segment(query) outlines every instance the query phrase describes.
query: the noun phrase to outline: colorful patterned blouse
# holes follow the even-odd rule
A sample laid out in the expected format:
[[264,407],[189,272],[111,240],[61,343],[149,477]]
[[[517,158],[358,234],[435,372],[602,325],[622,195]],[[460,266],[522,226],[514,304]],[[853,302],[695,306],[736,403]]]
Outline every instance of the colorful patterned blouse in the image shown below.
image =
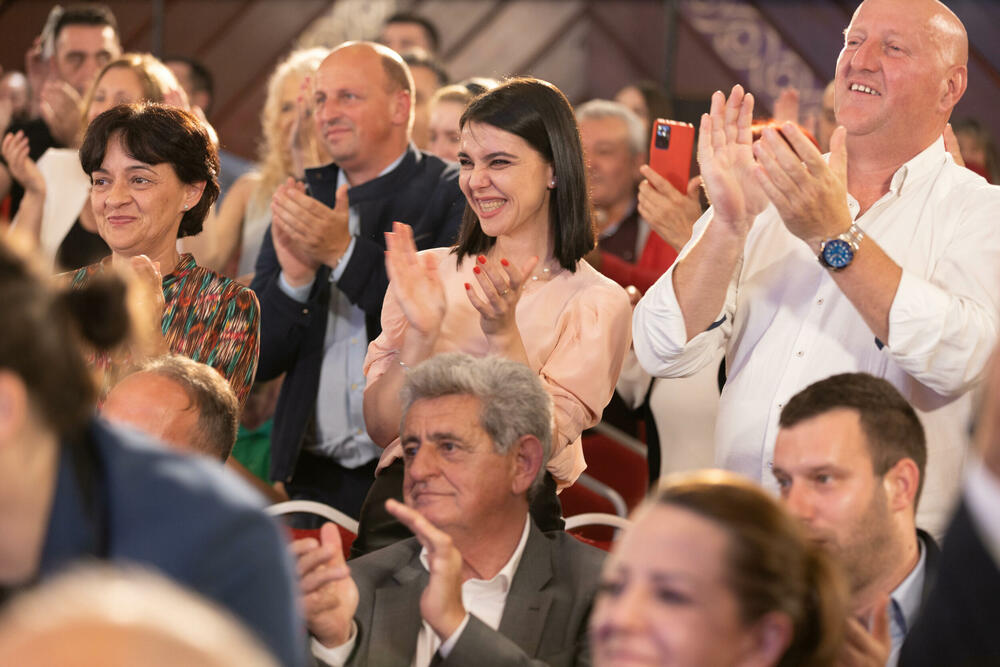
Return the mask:
[[[183,253],[174,271],[163,276],[164,308],[162,331],[170,351],[214,367],[229,381],[242,406],[251,388],[257,367],[259,346],[259,303],[253,291],[206,268],[197,266],[192,255]],[[71,284],[75,288],[86,284],[91,276],[102,271],[110,263],[100,262],[82,268],[73,274]],[[99,367],[106,367],[111,361],[105,354],[94,360]]]

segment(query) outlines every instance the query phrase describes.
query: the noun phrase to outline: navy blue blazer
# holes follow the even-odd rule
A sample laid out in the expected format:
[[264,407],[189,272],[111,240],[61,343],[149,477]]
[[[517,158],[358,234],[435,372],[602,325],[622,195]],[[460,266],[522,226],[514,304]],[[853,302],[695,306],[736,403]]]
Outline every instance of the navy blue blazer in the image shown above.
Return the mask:
[[232,611],[272,652],[283,665],[305,665],[306,630],[298,611],[297,588],[286,540],[275,523],[262,511],[263,501],[254,491],[213,462],[172,452],[135,431],[115,428],[100,419],[93,419],[83,444],[63,445],[56,487],[39,570],[41,579],[88,558],[136,564],[154,569]]
[[[465,208],[465,200],[458,186],[458,166],[417,150],[411,143],[401,163],[389,173],[347,190],[350,205],[360,210],[360,231],[351,257],[336,287],[355,305],[364,310],[369,341],[380,333],[380,316],[388,281],[384,262],[385,234],[396,220],[411,225],[418,250],[453,245]],[[311,422],[317,396],[331,290],[329,266],[320,266],[306,304],[289,298],[277,285],[281,268],[276,256],[269,226],[263,241],[251,287],[257,294],[261,309],[260,354],[256,377],[265,381],[287,372],[277,404],[271,438],[271,480],[291,480],[307,425]],[[311,195],[328,206],[334,205],[339,168],[334,164],[305,172]]]

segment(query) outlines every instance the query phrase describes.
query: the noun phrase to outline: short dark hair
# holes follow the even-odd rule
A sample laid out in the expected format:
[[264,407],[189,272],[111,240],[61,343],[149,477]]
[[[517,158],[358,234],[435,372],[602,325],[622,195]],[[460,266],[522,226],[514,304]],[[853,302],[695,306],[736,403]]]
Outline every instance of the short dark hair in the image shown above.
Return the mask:
[[166,64],[173,62],[178,62],[187,65],[190,70],[190,77],[192,92],[206,92],[210,98],[214,98],[214,79],[209,69],[200,61],[192,57],[175,55],[161,59]]
[[[552,165],[557,185],[550,196],[549,223],[554,235],[554,255],[563,268],[574,271],[579,260],[595,247],[595,237],[580,137],[572,107],[562,92],[551,83],[528,77],[516,77],[470,101],[460,120],[461,129],[473,122],[486,124],[521,137]],[[497,240],[484,234],[471,206],[467,204],[455,251],[460,261],[466,256],[479,254],[491,248]]]
[[426,50],[417,48],[405,51],[401,56],[404,61],[411,68],[419,66],[425,67],[433,72],[438,82],[439,87],[447,85],[449,81],[448,75],[441,62]]
[[393,14],[385,20],[384,25],[388,25],[392,23],[408,23],[420,25],[425,32],[432,49],[435,53],[439,50],[440,44],[440,37],[438,29],[429,19],[411,12],[401,11]]
[[193,408],[197,410],[198,416],[196,439],[188,444],[204,454],[226,461],[230,455],[236,440],[239,426],[239,402],[230,384],[216,369],[182,355],[170,354],[151,359],[140,366],[137,371],[157,374],[172,381],[184,390]]
[[57,5],[51,10],[43,30],[43,46],[46,56],[51,56],[54,52],[55,44],[61,32],[65,27],[73,25],[98,26],[107,26],[113,29],[116,39],[120,39],[117,22],[109,7],[100,3],[79,3],[64,7]]
[[178,238],[197,234],[201,231],[204,219],[219,194],[218,180],[219,164],[217,151],[206,129],[199,119],[189,112],[174,106],[144,102],[117,106],[102,113],[88,126],[80,151],[81,166],[88,176],[101,167],[109,142],[113,139],[120,140],[127,154],[134,159],[150,164],[169,163],[180,181],[186,184],[205,182],[205,189],[198,203],[183,214],[178,234]]
[[903,458],[911,458],[918,467],[920,478],[914,502],[916,507],[923,486],[927,457],[926,440],[924,430],[914,409],[890,382],[866,373],[842,373],[813,383],[792,397],[782,410],[779,420],[780,428],[790,428],[804,421],[838,409],[854,410],[859,416],[861,426],[865,435],[875,475],[883,476]]

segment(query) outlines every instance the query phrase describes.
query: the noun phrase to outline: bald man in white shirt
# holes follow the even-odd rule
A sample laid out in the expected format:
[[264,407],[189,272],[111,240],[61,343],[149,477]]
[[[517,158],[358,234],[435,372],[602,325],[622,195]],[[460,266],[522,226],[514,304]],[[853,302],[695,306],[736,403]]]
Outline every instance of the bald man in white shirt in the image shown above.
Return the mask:
[[835,84],[836,129],[827,161],[793,124],[765,130],[762,140],[751,146],[752,97],[736,85],[728,99],[718,91],[701,123],[699,159],[712,208],[703,216],[678,261],[645,296],[634,313],[634,351],[647,371],[660,376],[691,375],[722,346],[726,351],[728,378],[721,400],[716,432],[717,464],[748,475],[774,488],[770,471],[780,411],[791,396],[813,382],[839,372],[867,372],[889,380],[917,410],[928,437],[928,473],[917,523],[938,535],[955,499],[966,450],[971,388],[978,381],[997,336],[1000,290],[996,289],[1000,259],[1000,228],[995,222],[1000,190],[956,164],[945,150],[942,135],[951,112],[967,87],[967,38],[960,20],[937,0],[866,0],[853,15],[837,65]]

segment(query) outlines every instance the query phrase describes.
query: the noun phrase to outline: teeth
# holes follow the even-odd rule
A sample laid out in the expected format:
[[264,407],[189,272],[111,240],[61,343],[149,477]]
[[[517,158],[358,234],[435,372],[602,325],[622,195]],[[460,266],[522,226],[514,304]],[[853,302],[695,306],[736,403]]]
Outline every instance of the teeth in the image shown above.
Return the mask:
[[880,96],[880,93],[864,85],[855,83],[850,86],[850,90],[864,93],[876,96]]
[[505,200],[491,200],[487,201],[480,201],[479,206],[482,210],[486,212],[490,212],[495,210],[501,207],[505,202]]

